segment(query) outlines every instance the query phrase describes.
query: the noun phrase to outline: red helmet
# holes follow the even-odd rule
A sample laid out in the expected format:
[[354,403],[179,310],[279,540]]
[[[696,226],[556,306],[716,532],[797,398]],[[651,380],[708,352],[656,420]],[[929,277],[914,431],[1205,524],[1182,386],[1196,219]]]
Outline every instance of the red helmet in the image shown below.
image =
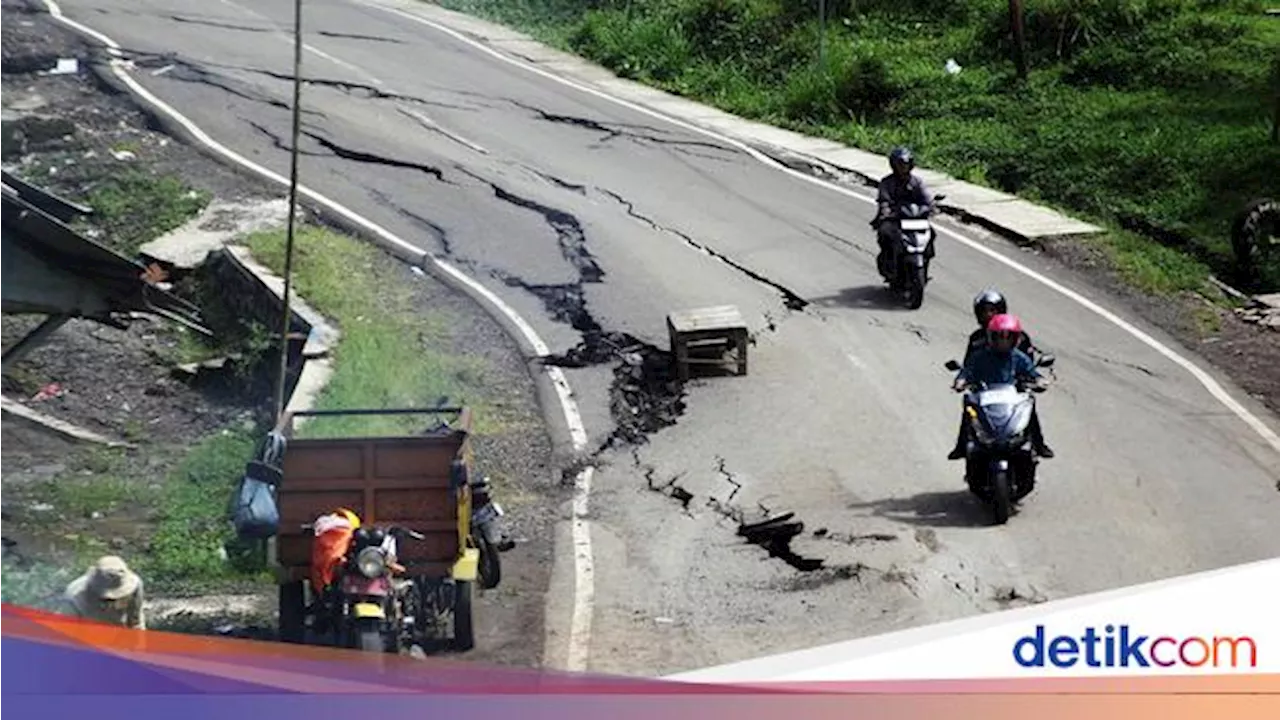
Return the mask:
[[1016,346],[1022,333],[1021,323],[1017,316],[1009,314],[997,314],[987,323],[987,330],[989,345],[997,349],[1003,349],[1007,345],[1008,350]]

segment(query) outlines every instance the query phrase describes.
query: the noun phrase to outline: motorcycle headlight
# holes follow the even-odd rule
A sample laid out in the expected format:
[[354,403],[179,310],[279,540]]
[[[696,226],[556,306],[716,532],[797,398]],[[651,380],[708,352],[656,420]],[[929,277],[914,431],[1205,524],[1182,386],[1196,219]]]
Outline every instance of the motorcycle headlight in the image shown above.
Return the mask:
[[357,556],[357,567],[361,574],[368,578],[372,579],[380,577],[385,573],[386,567],[386,563],[385,558],[379,547],[366,547],[359,552]]

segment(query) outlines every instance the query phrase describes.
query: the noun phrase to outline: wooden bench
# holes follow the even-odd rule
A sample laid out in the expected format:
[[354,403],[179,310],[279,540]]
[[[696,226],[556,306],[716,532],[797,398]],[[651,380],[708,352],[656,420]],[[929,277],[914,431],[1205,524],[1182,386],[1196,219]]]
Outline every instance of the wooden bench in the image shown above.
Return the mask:
[[[732,360],[736,360],[738,376],[747,375],[747,358],[748,330],[736,306],[716,306],[675,312],[668,315],[667,322],[676,371],[681,383],[689,380],[691,364],[723,365]],[[724,357],[728,351],[733,351],[731,358]]]

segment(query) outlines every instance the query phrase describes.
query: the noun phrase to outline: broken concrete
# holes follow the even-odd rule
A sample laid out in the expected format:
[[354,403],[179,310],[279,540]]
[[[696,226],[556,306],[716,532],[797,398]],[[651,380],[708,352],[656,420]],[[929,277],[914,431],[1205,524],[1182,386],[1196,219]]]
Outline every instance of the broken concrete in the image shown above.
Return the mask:
[[204,263],[210,253],[243,236],[283,225],[288,220],[288,204],[283,198],[266,202],[236,202],[214,201],[197,217],[180,227],[140,247],[140,254],[182,270],[190,270]]

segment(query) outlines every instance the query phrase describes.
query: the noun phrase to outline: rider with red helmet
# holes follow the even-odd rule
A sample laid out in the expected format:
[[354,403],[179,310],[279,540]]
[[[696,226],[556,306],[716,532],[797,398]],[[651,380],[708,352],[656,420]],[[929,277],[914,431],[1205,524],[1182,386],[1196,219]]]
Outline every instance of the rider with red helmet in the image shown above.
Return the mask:
[[[1031,380],[1040,387],[1043,379],[1030,356],[1016,347],[1022,336],[1021,322],[1015,315],[999,314],[991,318],[987,326],[988,342],[986,347],[976,349],[970,353],[964,366],[958,374],[954,386],[955,391],[963,391],[969,383],[1011,384],[1021,380]],[[1047,458],[1053,457],[1054,453],[1044,442],[1037,412],[1033,409],[1028,431],[1034,449],[1038,455]],[[948,459],[957,460],[965,457],[963,443],[949,454]],[[961,432],[967,441],[969,428],[962,415]]]
[[[973,309],[978,328],[971,333],[962,364],[966,364],[973,351],[988,345],[988,324],[994,316],[1008,313],[1007,299],[996,288],[988,288],[976,296],[973,301]],[[1040,350],[1033,344],[1029,334],[1023,329],[1017,348],[1035,360]]]

